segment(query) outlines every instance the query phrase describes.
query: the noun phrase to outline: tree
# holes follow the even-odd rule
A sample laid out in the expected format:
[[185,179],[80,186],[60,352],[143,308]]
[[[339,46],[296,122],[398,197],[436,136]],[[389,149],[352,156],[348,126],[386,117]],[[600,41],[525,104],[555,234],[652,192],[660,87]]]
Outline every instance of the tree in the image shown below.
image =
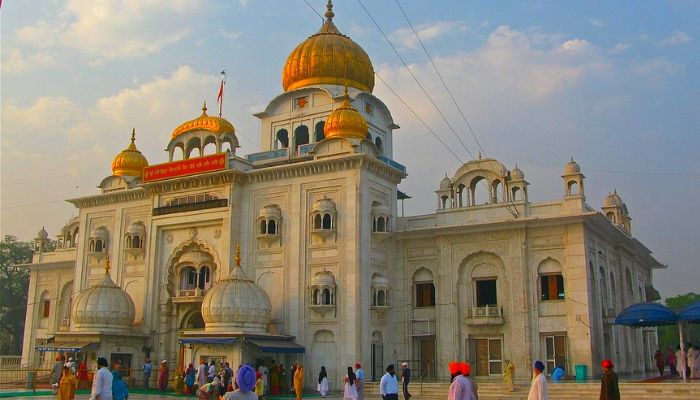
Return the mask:
[[[675,350],[679,343],[679,337],[678,328],[677,325],[658,327],[658,337],[660,349],[665,349],[670,346]],[[695,302],[700,300],[700,294],[691,292],[689,293],[668,298],[664,301],[667,306],[676,312],[680,312],[686,307]],[[688,337],[686,337],[686,342],[697,343],[700,339],[700,326],[696,324],[688,324]]]
[[32,244],[28,242],[21,242],[13,235],[6,235],[0,244],[0,354],[21,354],[21,348],[23,336],[29,281],[29,270],[17,267],[17,265],[31,263],[33,253]]

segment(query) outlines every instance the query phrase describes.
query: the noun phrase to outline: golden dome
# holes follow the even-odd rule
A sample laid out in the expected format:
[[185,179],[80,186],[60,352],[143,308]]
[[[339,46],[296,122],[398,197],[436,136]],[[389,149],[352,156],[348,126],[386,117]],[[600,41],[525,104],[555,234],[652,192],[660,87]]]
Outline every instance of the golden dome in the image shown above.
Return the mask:
[[285,92],[312,85],[331,84],[349,86],[367,92],[372,92],[374,85],[374,72],[372,64],[368,55],[362,48],[348,37],[340,33],[332,21],[334,15],[331,1],[329,0],[327,5],[326,20],[319,31],[301,43],[291,52],[286,61],[282,75],[282,85]]
[[143,177],[145,167],[149,165],[147,160],[140,151],[138,151],[135,145],[135,129],[132,131],[131,142],[128,147],[117,155],[112,162],[112,169],[113,175],[120,176],[132,176]]
[[350,103],[346,87],[346,93],[342,105],[331,113],[324,125],[324,134],[326,138],[339,137],[357,139],[366,139],[368,131],[368,125],[366,121],[362,116]]
[[181,134],[194,130],[206,130],[215,133],[235,132],[234,126],[228,121],[220,117],[207,115],[206,110],[207,112],[206,101],[202,108],[202,114],[198,117],[192,120],[186,122],[177,127],[173,132],[171,138],[174,138]]

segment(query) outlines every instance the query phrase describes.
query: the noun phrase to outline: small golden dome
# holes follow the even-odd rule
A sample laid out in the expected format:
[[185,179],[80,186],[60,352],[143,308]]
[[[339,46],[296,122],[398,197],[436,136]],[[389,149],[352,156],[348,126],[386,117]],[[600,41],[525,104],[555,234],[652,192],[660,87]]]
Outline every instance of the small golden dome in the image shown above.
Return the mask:
[[202,114],[198,117],[192,120],[186,122],[177,127],[172,133],[171,138],[174,138],[183,133],[195,130],[205,130],[217,133],[235,132],[234,126],[228,121],[220,117],[207,115],[206,110],[207,112],[206,101],[202,108]]
[[312,85],[328,84],[349,86],[367,92],[372,92],[374,85],[374,70],[370,58],[364,50],[347,36],[341,34],[331,20],[334,16],[331,0],[327,4],[326,20],[319,31],[301,43],[291,52],[286,61],[282,75],[282,85],[285,92]]
[[368,131],[368,125],[366,121],[362,116],[350,103],[346,87],[346,93],[342,105],[331,113],[324,125],[324,132],[325,138],[339,137],[357,139],[366,139]]
[[135,144],[135,129],[132,131],[131,142],[128,147],[117,155],[112,162],[112,169],[113,175],[120,176],[132,176],[143,177],[144,172],[144,168],[148,167],[148,161],[136,147]]

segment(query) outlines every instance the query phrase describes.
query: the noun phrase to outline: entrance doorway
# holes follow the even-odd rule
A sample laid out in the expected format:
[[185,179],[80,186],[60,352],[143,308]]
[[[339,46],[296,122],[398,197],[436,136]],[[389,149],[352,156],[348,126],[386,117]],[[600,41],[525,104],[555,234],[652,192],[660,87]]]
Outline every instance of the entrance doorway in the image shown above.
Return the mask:
[[420,368],[421,368],[420,372],[422,377],[425,379],[431,379],[435,377],[435,341],[434,337],[429,339],[419,339],[418,342],[419,351],[421,363]]
[[551,336],[545,336],[545,345],[546,355],[545,353],[547,373],[551,374],[554,368],[558,366],[562,367],[566,371],[570,371],[567,368],[566,352],[567,348],[566,343],[566,335],[553,335]]
[[380,380],[383,375],[384,370],[383,361],[383,345],[374,343],[371,346],[372,368],[372,375],[371,377],[372,381],[376,381]]
[[502,375],[502,339],[498,338],[486,338],[482,339],[473,339],[476,365],[476,376]]

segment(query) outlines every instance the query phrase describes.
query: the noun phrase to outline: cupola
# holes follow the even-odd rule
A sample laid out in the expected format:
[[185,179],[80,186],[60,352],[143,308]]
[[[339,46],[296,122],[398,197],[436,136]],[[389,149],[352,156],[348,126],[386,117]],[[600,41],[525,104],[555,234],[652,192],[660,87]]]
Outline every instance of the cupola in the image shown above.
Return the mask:
[[366,139],[369,126],[363,116],[350,104],[348,92],[346,86],[344,99],[340,107],[334,110],[327,119],[324,126],[324,134],[326,138],[340,137],[350,139]]
[[285,92],[305,87],[317,85],[335,85],[352,87],[365,92],[372,92],[374,85],[374,70],[369,57],[364,50],[347,36],[341,34],[333,22],[334,15],[332,2],[328,0],[326,15],[326,19],[319,31],[301,43],[291,52],[286,61],[282,74],[282,85]]
[[196,118],[185,122],[178,126],[172,133],[171,138],[175,138],[180,135],[185,133],[197,130],[203,130],[218,134],[225,133],[235,133],[235,128],[229,121],[221,117],[215,116],[211,116],[207,114],[207,107],[205,102],[202,108],[202,114]]
[[135,129],[132,129],[131,141],[128,147],[117,155],[112,162],[112,171],[114,176],[126,176],[143,177],[144,169],[149,165],[147,160],[135,146]]

